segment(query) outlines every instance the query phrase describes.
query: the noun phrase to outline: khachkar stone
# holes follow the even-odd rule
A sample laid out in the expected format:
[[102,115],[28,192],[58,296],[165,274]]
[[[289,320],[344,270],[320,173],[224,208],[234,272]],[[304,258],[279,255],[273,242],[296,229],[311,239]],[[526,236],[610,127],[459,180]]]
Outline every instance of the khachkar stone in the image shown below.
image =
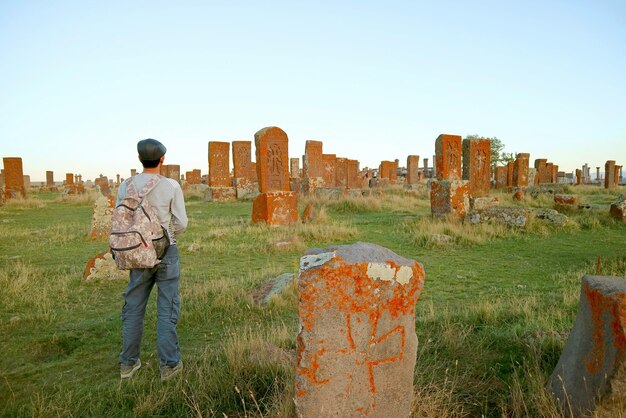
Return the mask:
[[65,187],[66,189],[67,194],[71,195],[76,194],[76,186],[74,183],[74,174],[72,173],[66,173]]
[[132,169],[130,170],[131,174],[131,177],[135,177],[133,176],[137,175],[137,171],[136,169]]
[[236,200],[236,191],[232,184],[230,176],[229,156],[230,148],[230,142],[209,141],[208,146],[209,174],[209,187],[206,191],[205,200],[221,202]]
[[316,188],[324,187],[323,174],[324,176],[323,151],[322,153],[323,143],[320,141],[307,140],[305,146],[305,153],[303,157],[303,189],[305,193],[313,192]]
[[552,183],[558,183],[558,179],[559,175],[558,176],[559,171],[558,170],[559,166],[555,164],[553,164],[552,169]]
[[418,262],[401,257],[389,250],[374,244],[356,243],[357,244],[308,250],[300,262],[298,285],[300,331],[297,340],[297,358],[295,392],[296,416],[301,417],[407,417],[411,414],[413,398],[413,380],[418,343],[415,331],[415,306],[421,293],[425,278],[424,269]]
[[581,185],[582,183],[582,170],[580,169],[576,169],[575,171],[576,181],[576,185]]
[[464,180],[438,180],[431,183],[430,197],[431,209],[432,215],[438,217],[445,216],[449,214],[453,214],[459,217],[464,217],[467,213],[470,207],[469,196],[470,198],[469,182]]
[[251,141],[233,141],[232,146],[232,154],[234,169],[234,177],[233,181],[237,199],[252,199],[258,195],[258,184],[256,180],[255,167],[251,160]]
[[442,134],[436,140],[435,147],[436,149],[435,164],[437,168],[436,173],[436,178],[439,180],[461,180],[462,176],[461,169],[462,153],[461,136]]
[[26,190],[24,186],[24,179],[22,161],[22,157],[3,157],[4,175],[4,198],[16,198],[18,195],[24,197],[26,196]]
[[613,160],[608,160],[605,164],[605,174],[604,187],[607,189],[613,188],[616,186],[615,181],[615,161]]
[[46,171],[46,187],[49,189],[51,189],[55,187],[54,182],[54,176],[53,171]]
[[170,164],[169,166],[168,164],[168,173],[167,177],[175,180],[180,183],[180,165],[174,165]]
[[428,158],[424,158],[423,160],[424,168],[423,167],[424,173],[424,177],[427,178],[431,178],[432,176],[429,170],[429,168],[428,164],[429,160]]
[[594,411],[600,416],[620,416],[623,411],[623,402],[626,395],[626,277],[583,276],[578,312],[574,325],[558,363],[550,379],[548,387],[562,407],[566,416],[580,417],[591,416]]
[[199,169],[195,169],[191,171],[187,171],[185,174],[186,181],[188,185],[192,185],[201,184],[201,170]]
[[348,172],[347,167],[348,163],[348,159],[344,158],[336,158],[336,187],[344,189],[348,189]]
[[300,176],[300,169],[299,165],[300,159],[296,157],[297,158],[290,158],[290,174],[292,179],[295,178],[299,178]]
[[406,184],[411,185],[418,184],[419,180],[419,155],[409,155],[407,158],[407,171]]
[[536,184],[548,183],[547,182],[547,169],[546,167],[547,163],[547,159],[536,159],[535,162],[535,167],[537,171],[536,180]]
[[615,184],[616,186],[620,184],[621,175],[622,167],[621,165],[616,165],[615,168],[614,172],[615,176]]
[[323,164],[323,176],[324,184],[326,188],[332,188],[336,187],[336,165],[337,159],[335,154],[322,154]]
[[545,177],[543,183],[553,183],[553,172],[554,164],[550,162],[547,162],[546,164],[546,168]]
[[518,153],[515,160],[513,170],[513,186],[523,188],[527,187],[529,184],[528,178],[529,162],[530,154],[526,153]]
[[345,166],[346,170],[347,186],[348,189],[358,189],[362,188],[363,183],[359,175],[359,161],[357,160],[346,159],[346,163]]
[[506,188],[507,186],[508,172],[508,166],[497,166],[496,169],[495,179],[496,181],[496,188],[499,189]]
[[509,187],[513,187],[514,166],[514,162],[511,162],[511,161],[507,163],[507,186]]
[[120,174],[116,174],[116,186],[119,186],[120,184]]
[[31,184],[30,179],[30,175],[24,175],[23,177],[24,191],[27,192],[30,188]]
[[278,127],[266,127],[255,133],[256,164],[260,193],[253,201],[252,222],[264,222],[270,225],[284,225],[297,222],[298,218],[296,193],[290,191],[289,173],[288,138],[286,133]]
[[470,192],[473,197],[478,197],[487,196],[490,190],[491,168],[491,152],[490,147],[491,141],[488,139],[464,139],[462,143],[463,157],[463,179],[469,181]]

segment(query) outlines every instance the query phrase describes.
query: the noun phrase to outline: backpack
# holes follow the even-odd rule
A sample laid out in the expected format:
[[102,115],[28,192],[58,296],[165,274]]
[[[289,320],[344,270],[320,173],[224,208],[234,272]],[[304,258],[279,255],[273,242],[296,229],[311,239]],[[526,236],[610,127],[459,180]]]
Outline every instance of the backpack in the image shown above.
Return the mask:
[[109,243],[112,255],[119,269],[146,268],[151,268],[159,263],[169,245],[169,238],[167,233],[160,223],[156,211],[145,198],[164,177],[157,175],[146,184],[139,193],[130,178],[126,180],[127,193],[123,200],[114,210],[112,216],[112,231],[109,237]]

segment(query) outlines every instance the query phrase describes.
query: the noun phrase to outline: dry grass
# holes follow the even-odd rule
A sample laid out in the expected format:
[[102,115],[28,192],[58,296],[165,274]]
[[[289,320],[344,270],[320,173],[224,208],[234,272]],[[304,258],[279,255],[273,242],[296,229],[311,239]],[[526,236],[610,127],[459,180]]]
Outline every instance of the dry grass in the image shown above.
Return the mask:
[[27,197],[23,197],[19,194],[17,197],[5,200],[3,204],[7,209],[40,209],[45,207],[46,203],[37,197],[29,195]]
[[439,218],[421,217],[416,221],[406,224],[401,227],[401,231],[410,234],[413,243],[419,247],[430,248],[460,246],[471,244],[483,244],[492,239],[501,238],[517,234],[517,230],[506,226],[500,223],[482,223],[474,225],[452,216],[447,218]]
[[[74,205],[83,205],[87,204],[92,205],[96,200],[98,196],[99,192],[94,189],[85,189],[85,192],[81,194],[70,195],[68,194],[63,194],[55,199],[55,202],[59,202],[68,203]],[[115,188],[111,192],[115,196],[117,192]]]

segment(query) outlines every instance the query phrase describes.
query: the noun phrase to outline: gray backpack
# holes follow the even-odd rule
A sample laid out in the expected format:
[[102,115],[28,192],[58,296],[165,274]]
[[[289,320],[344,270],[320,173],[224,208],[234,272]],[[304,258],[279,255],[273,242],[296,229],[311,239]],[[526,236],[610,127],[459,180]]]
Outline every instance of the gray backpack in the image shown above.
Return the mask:
[[157,175],[146,184],[142,190],[138,192],[131,178],[126,180],[127,194],[120,204],[114,209],[112,216],[112,231],[109,237],[109,243],[112,255],[119,269],[146,268],[151,268],[159,263],[169,245],[169,238],[167,233],[160,223],[156,211],[145,198],[164,177]]

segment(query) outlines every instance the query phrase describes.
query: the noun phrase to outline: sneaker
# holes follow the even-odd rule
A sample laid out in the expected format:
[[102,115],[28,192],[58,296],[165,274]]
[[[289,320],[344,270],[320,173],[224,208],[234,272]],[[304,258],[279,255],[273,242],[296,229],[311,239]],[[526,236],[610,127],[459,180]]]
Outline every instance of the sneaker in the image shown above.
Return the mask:
[[161,368],[161,381],[166,381],[170,379],[179,373],[183,368],[183,363],[181,359],[175,366],[165,366]]
[[120,367],[120,371],[121,379],[128,379],[132,377],[135,373],[141,366],[141,362],[138,358],[136,362],[134,365],[121,365]]

